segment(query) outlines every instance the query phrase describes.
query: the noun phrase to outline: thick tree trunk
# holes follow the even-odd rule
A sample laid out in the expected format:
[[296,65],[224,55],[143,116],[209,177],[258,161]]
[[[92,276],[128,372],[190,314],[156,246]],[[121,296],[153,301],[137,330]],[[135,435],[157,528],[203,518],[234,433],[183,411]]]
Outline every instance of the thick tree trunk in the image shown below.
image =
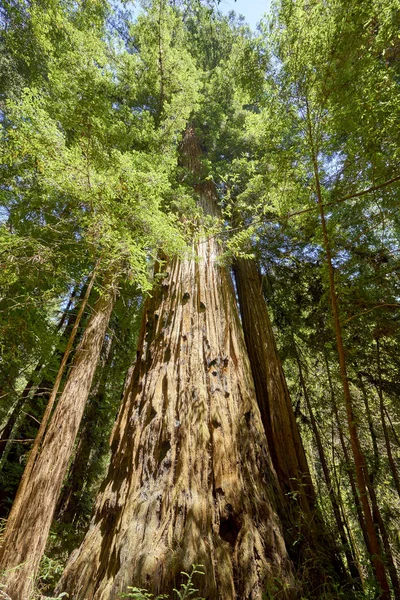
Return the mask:
[[[108,475],[102,487],[89,531],[82,545],[71,557],[57,589],[69,592],[74,600],[115,600],[132,585],[148,588],[153,593],[172,593],[173,587],[179,587],[180,571],[190,569],[192,563],[204,564],[205,576],[195,582],[206,600],[260,600],[270,584],[282,583],[282,598],[292,597],[293,579],[274,500],[279,493],[257,404],[252,377],[229,274],[218,262],[220,250],[214,239],[204,239],[192,247],[197,258],[173,261],[167,277],[146,304],[136,363],[112,437],[112,457]],[[209,212],[213,212],[214,192],[212,185],[196,186],[201,205]],[[193,158],[192,171],[198,172],[198,147],[189,128],[183,150]]]
[[[67,482],[59,499],[55,518],[64,523],[88,522],[90,515],[87,506],[87,498],[99,470],[98,466],[105,454],[109,453],[108,440],[104,435],[104,429],[110,418],[105,414],[104,405],[107,383],[111,370],[112,363],[115,353],[116,341],[115,337],[104,341],[102,355],[96,371],[94,389],[91,391],[86,410],[84,414],[74,455],[67,477]],[[110,425],[111,430],[115,417],[114,410],[114,418]]]
[[75,440],[85,404],[90,390],[92,380],[115,299],[115,289],[112,285],[98,300],[82,339],[76,351],[69,375],[63,391],[43,440],[39,453],[9,518],[0,552],[0,568],[3,572],[2,581],[5,590],[13,600],[29,600],[33,582],[46,542],[56,504]]
[[279,506],[279,513],[285,529],[285,538],[289,553],[298,565],[306,565],[309,589],[327,583],[326,572],[333,568],[344,584],[345,572],[333,540],[327,531],[316,506],[315,494],[305,454],[290,398],[265,300],[261,288],[261,278],[255,260],[237,259],[234,265],[234,271],[246,344],[250,360],[257,397],[273,463],[285,501]]
[[[47,427],[49,421],[55,404],[66,366],[70,359],[70,355],[83,313],[86,308],[90,293],[95,280],[96,268],[92,274],[90,285],[88,287],[75,320],[71,333],[68,339],[65,351],[48,401],[32,448],[19,485],[16,497],[13,503],[11,512],[8,518],[6,535],[10,532],[14,531],[14,521],[18,519],[21,503],[23,503],[26,496],[26,486],[31,483],[31,476]],[[2,556],[0,552],[0,561]]]
[[261,288],[261,278],[255,260],[237,259],[234,265],[234,271],[246,344],[250,360],[258,402],[268,442],[272,460],[281,485],[285,494],[298,493],[302,511],[306,514],[312,512],[315,501],[315,495],[304,450],[295,418],[287,386],[266,305]]

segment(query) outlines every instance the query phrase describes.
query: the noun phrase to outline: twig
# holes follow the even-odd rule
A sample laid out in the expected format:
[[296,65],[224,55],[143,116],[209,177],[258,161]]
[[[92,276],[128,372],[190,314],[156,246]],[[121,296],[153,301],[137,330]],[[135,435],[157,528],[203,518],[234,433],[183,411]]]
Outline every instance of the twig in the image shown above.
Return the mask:
[[34,441],[34,438],[30,439],[0,439],[1,443],[9,442],[20,443],[30,443]]

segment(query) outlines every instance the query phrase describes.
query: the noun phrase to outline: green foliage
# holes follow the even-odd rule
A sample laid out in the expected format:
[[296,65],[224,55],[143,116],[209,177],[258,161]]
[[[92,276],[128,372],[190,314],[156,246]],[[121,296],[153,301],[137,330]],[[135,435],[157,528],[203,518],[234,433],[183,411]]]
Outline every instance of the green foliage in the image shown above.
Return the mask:
[[[197,101],[198,89],[193,62],[182,46],[182,26],[175,12],[166,6],[157,24],[157,35],[151,34],[157,16],[155,7],[133,24],[131,33],[141,48],[140,54],[131,54],[124,50],[119,36],[106,30],[109,6],[105,2],[83,3],[48,1],[33,6],[28,10],[24,2],[3,3],[0,36],[9,75],[2,90],[0,135],[1,139],[0,234],[0,343],[8,375],[0,374],[3,403],[0,414],[4,418],[39,361],[47,362],[57,342],[56,317],[73,287],[83,281],[96,263],[100,278],[110,272],[134,283],[145,292],[151,289],[151,265],[158,255],[183,255],[186,251],[187,231],[179,216],[179,208],[188,204],[187,194],[174,182],[177,165],[177,145],[186,122]],[[154,60],[161,41],[163,49],[162,73]],[[155,106],[152,99],[160,88],[161,74],[163,91],[162,104]]]
[[37,586],[41,594],[43,594],[47,591],[52,589],[59,578],[64,568],[64,562],[50,557],[44,554],[41,561],[37,581]]

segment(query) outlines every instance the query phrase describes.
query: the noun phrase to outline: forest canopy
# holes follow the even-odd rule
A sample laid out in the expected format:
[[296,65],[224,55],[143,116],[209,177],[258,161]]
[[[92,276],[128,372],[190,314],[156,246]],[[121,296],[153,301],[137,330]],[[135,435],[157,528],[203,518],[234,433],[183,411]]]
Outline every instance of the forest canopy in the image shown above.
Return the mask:
[[234,11],[225,16],[215,0],[118,0],[2,0],[0,12],[0,597],[10,600],[69,597],[78,600],[189,598],[193,600],[332,599],[400,599],[400,383],[399,379],[400,16],[399,0],[277,0],[254,32]]

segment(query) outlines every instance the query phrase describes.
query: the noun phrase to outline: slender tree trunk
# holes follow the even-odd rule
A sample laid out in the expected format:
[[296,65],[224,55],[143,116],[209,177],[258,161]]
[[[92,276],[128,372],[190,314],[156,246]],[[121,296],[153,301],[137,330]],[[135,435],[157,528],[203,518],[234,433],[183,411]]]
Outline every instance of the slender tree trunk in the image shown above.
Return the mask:
[[311,403],[304,377],[301,363],[293,337],[293,347],[295,352],[299,373],[300,381],[310,418],[312,429],[316,443],[328,492],[337,526],[343,550],[347,561],[351,576],[355,580],[360,580],[360,576],[355,559],[351,551],[349,541],[348,541],[341,516],[339,504],[332,481],[322,441],[315,417],[313,412]]
[[[358,572],[361,584],[362,589],[365,590],[365,583],[364,574],[361,565],[360,558],[360,554],[358,546],[354,538],[353,532],[347,516],[341,492],[341,486],[339,478],[337,472],[336,466],[333,457],[333,468],[336,486],[337,493],[337,497],[339,504],[342,520],[347,531],[347,537],[350,543],[350,547],[354,558],[356,567]],[[335,451],[333,444],[332,445],[333,454]],[[332,427],[334,430],[334,426],[332,422]]]
[[[39,362],[30,377],[22,393],[19,397],[8,419],[6,424],[1,433],[0,446],[0,461],[6,449],[7,443],[12,434],[13,429],[18,419],[25,404],[28,402],[30,393],[35,386],[38,375],[44,366]],[[74,288],[73,292],[72,292],[67,306],[62,315],[57,327],[58,332],[63,326],[69,312],[72,302],[76,295],[76,288]]]
[[368,396],[361,373],[358,373],[358,377],[359,381],[365,408],[367,417],[368,424],[370,432],[374,455],[373,467],[371,468],[370,477],[372,481],[378,471],[380,463],[380,456],[378,448],[376,432],[375,431],[372,414],[370,408]]
[[29,394],[34,384],[32,378],[25,387],[23,393],[19,396],[9,417],[1,433],[0,446],[0,460],[1,460],[6,450],[7,444],[10,440],[14,427],[20,415],[23,408],[29,399]]
[[392,434],[395,440],[398,447],[400,448],[400,440],[398,436],[395,428],[393,423],[389,412],[386,406],[384,406],[384,410],[385,414],[388,419],[389,423],[391,427]]
[[[397,574],[397,572],[393,557],[386,528],[382,519],[374,488],[372,482],[368,479],[367,484],[369,493],[371,500],[373,518],[376,529],[380,531],[386,558],[387,567],[395,595],[395,598],[400,598],[400,583]],[[368,552],[371,552],[369,546],[369,539],[359,498],[350,465],[349,458],[342,430],[336,403],[333,400],[333,405],[341,443],[346,463],[348,466],[348,473],[360,525]],[[333,395],[332,385],[330,379],[331,390]]]
[[81,341],[76,351],[67,381],[42,442],[39,455],[33,464],[29,464],[28,476],[22,481],[6,527],[3,543],[0,553],[0,568],[3,572],[2,582],[5,590],[14,600],[29,600],[36,572],[43,553],[55,508],[77,433],[108,323],[115,300],[115,287],[111,286],[98,300]]
[[327,261],[329,280],[330,299],[338,356],[346,410],[347,419],[356,476],[357,485],[364,516],[366,529],[369,541],[369,547],[371,562],[374,569],[377,581],[381,588],[380,599],[385,600],[390,600],[390,591],[378,537],[374,525],[370,504],[368,499],[367,484],[368,473],[366,461],[361,448],[347,373],[346,355],[342,335],[331,250],[323,205],[322,193],[320,183],[318,163],[308,105],[307,103],[308,134],[310,142],[315,184],[325,250]]
[[380,531],[383,547],[385,552],[385,556],[387,567],[392,584],[395,598],[400,598],[400,584],[397,573],[389,540],[389,538],[385,524],[382,518],[378,503],[374,486],[372,482],[369,479],[367,483],[369,493],[371,500],[372,510],[373,516],[377,531]]
[[[77,344],[77,339],[81,337],[82,323],[86,321],[84,313],[92,288],[90,281],[81,286],[81,292],[73,309],[68,313],[64,312],[58,324],[57,330],[64,328],[60,339],[61,345],[65,345],[64,356],[60,349],[56,348],[46,364],[37,366],[38,375],[37,380],[32,376],[23,393],[27,397],[26,404],[21,409],[14,427],[11,434],[9,442],[5,444],[2,459],[0,463],[0,518],[6,519],[11,517],[10,510],[17,500],[16,493],[21,494],[21,484],[24,486],[32,466],[53,406],[59,386],[63,383],[67,369],[73,355],[72,350]],[[2,489],[2,482],[11,471],[14,475],[13,480],[14,484],[5,494]],[[24,470],[21,464],[25,462],[25,457],[28,453],[28,461]],[[59,364],[58,373],[54,379],[53,370]],[[69,301],[69,307],[76,295],[75,290]],[[27,452],[31,445],[31,451]]]
[[[396,597],[400,597],[400,585],[387,531],[377,500],[374,484],[372,476],[369,476],[367,483],[370,499],[371,497],[372,513],[376,527],[380,532],[386,559],[387,567],[392,584],[393,590],[395,591]],[[378,389],[380,412],[388,458],[393,477],[398,494],[400,495],[400,484],[396,467],[391,449],[390,441],[386,423],[383,396],[381,373],[380,353],[379,340],[377,341]],[[359,376],[365,403],[368,408],[367,412],[374,449],[377,451],[377,441],[371,415],[369,410],[367,394],[362,380],[362,376],[360,373]],[[378,468],[379,460],[379,454],[376,458],[376,470],[374,468],[374,474]]]
[[[180,571],[190,569],[191,563],[202,563],[206,574],[195,583],[206,600],[260,600],[270,583],[282,582],[281,598],[289,598],[294,591],[291,569],[273,499],[280,496],[257,404],[252,377],[229,273],[218,262],[220,250],[214,238],[193,244],[196,259],[173,260],[167,277],[146,304],[135,366],[112,437],[112,456],[109,472],[103,484],[89,531],[81,546],[71,557],[57,589],[70,593],[74,600],[115,600],[131,585],[145,587],[155,594],[161,591],[172,594],[172,588],[179,587]],[[183,150],[186,166],[200,178],[199,147],[190,126],[185,135]],[[209,213],[215,214],[215,189],[210,183],[196,185],[200,205]]]
[[[25,434],[23,425],[24,419],[20,419],[22,409],[26,406],[28,411],[35,398],[43,396],[44,398],[49,397],[51,383],[39,376],[44,366],[41,360],[36,366],[27,383],[22,393],[19,397],[7,422],[1,434],[0,445],[0,462],[4,454],[8,453],[7,446],[19,433],[22,428],[22,433],[21,437],[24,438]],[[57,325],[57,331],[61,331],[68,317],[66,328],[61,337],[68,341],[76,319],[75,311],[70,309],[79,289],[76,285],[71,294],[67,305]],[[79,299],[84,302],[87,285],[84,285]],[[52,358],[59,356],[60,362],[62,359],[62,355],[59,350],[55,350]],[[30,397],[32,390],[34,390],[31,399]],[[35,437],[35,432],[34,434],[28,437]],[[30,416],[28,413],[27,417],[29,420]],[[28,425],[28,429],[32,428]]]
[[367,534],[365,522],[359,497],[354,479],[354,474],[342,428],[342,424],[337,405],[329,368],[328,356],[325,353],[325,358],[328,378],[331,395],[332,406],[335,416],[336,424],[342,449],[348,476],[356,509],[358,520],[363,536],[367,551],[370,552],[368,535]]
[[381,365],[380,354],[380,346],[378,338],[376,341],[377,356],[378,376],[378,391],[380,408],[380,412],[381,420],[384,436],[388,459],[395,487],[400,498],[400,481],[399,476],[393,455],[390,441],[389,434],[386,422],[384,400],[383,396],[382,383]]

